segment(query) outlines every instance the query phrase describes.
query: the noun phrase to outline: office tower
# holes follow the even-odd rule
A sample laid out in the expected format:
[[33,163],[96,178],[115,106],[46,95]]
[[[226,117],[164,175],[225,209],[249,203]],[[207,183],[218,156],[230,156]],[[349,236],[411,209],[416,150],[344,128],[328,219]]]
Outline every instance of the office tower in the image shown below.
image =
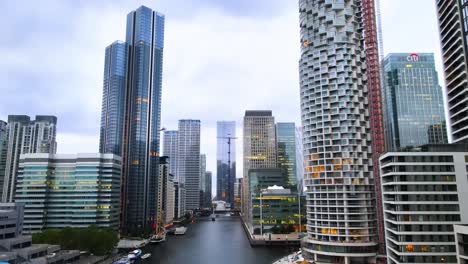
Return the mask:
[[235,121],[217,121],[217,173],[216,181],[217,190],[216,195],[218,200],[226,201],[232,205],[234,201],[234,186],[236,175],[236,146],[235,142],[236,136],[236,125]]
[[[102,134],[100,146],[104,150],[112,150],[117,143],[122,141],[123,173],[122,199],[126,202],[122,204],[122,230],[126,233],[139,233],[153,226],[157,218],[157,198],[159,167],[159,143],[162,75],[164,32],[164,15],[156,12],[145,6],[141,6],[127,15],[126,39],[125,44],[117,42],[110,46],[106,52],[106,63],[104,81],[104,95],[108,94],[103,100],[103,111],[102,124],[106,126]],[[117,140],[120,129],[118,121],[123,107],[124,111],[123,131],[122,140]],[[120,98],[123,78],[126,80],[125,99]],[[127,65],[125,79],[120,75],[123,65]],[[126,56],[123,50],[126,46],[127,51]]]
[[177,171],[179,178],[179,183],[184,184],[185,192],[185,210],[191,210],[199,208],[200,202],[200,124],[200,120],[192,120],[188,119],[186,120],[179,120],[178,129],[178,140]]
[[296,127],[295,133],[296,139],[296,167],[297,181],[298,185],[297,188],[299,193],[302,194],[304,193],[304,189],[303,176],[304,172],[303,161],[304,156],[303,151],[303,138],[302,127]]
[[163,138],[163,155],[169,157],[169,173],[173,175],[177,181],[178,178],[177,171],[177,143],[178,133],[177,129],[172,131],[164,131]]
[[205,181],[206,173],[206,156],[205,154],[201,154],[200,157],[200,189],[199,187],[200,195],[200,208],[202,208],[204,204],[205,199],[204,198],[206,190],[206,179]]
[[5,163],[5,174],[3,187],[2,200],[4,202],[9,202],[14,201],[16,182],[17,184],[17,174],[20,155],[30,153],[42,153],[55,154],[56,150],[56,130],[57,118],[54,116],[36,116],[36,120],[31,121],[30,116],[18,115],[8,115],[6,151],[4,154],[6,156]]
[[439,20],[439,28],[442,52],[442,61],[444,68],[445,82],[448,107],[448,113],[451,136],[454,143],[468,143],[468,111],[467,104],[465,100],[468,95],[468,91],[466,88],[468,84],[468,58],[467,54],[468,48],[468,26],[466,22],[468,19],[468,2],[464,0],[436,0],[436,4]]
[[289,188],[297,189],[297,183],[296,160],[296,128],[294,123],[282,123],[278,122],[276,125],[276,133],[278,162],[278,166],[283,169],[283,172],[287,178],[286,186]]
[[211,208],[212,194],[212,172],[210,171],[206,171],[205,176],[205,192],[203,206],[205,208]]
[[108,46],[105,51],[105,63],[104,70],[103,91],[102,104],[99,153],[111,153],[122,156],[122,147],[124,127],[125,117],[125,99],[127,88],[127,73],[128,47],[125,42],[117,41]]
[[307,236],[303,244],[303,251],[307,258],[320,262],[355,263],[373,263],[378,253],[385,254],[383,232],[379,208],[380,204],[378,190],[378,168],[373,168],[371,164],[378,164],[377,159],[384,150],[384,143],[381,102],[377,26],[374,0],[355,0],[317,1],[299,0],[301,39],[300,79],[301,93],[301,111],[303,130],[305,184],[307,188],[308,225]]
[[24,221],[25,232],[32,233],[47,229],[59,229],[69,227],[83,228],[93,224],[100,227],[119,229],[121,170],[121,158],[113,154],[79,154],[75,155],[61,154],[33,153],[21,155],[19,165],[15,198],[16,202],[25,204]]
[[445,123],[444,108],[442,89],[439,85],[433,54],[423,53],[391,53],[386,56],[383,63],[383,70],[385,78],[385,83],[383,91],[384,98],[385,114],[386,145],[388,151],[398,151],[407,147],[418,146],[428,144],[448,143]]
[[446,145],[425,146],[405,152],[389,152],[383,155],[380,160],[382,180],[382,186],[388,264],[405,263],[457,263],[454,224],[468,223],[468,207],[466,203],[468,199],[468,181],[466,176],[467,158],[468,154],[466,145]]
[[251,200],[251,193],[249,175],[249,169],[266,168],[277,168],[276,138],[275,133],[275,123],[272,111],[256,110],[248,110],[245,112],[243,128],[244,145],[243,150],[243,164],[244,168],[243,175],[242,213],[243,213],[244,221],[250,222],[252,205]]
[[158,217],[160,217],[159,222],[158,220],[159,225],[164,224],[170,223],[174,218],[174,201],[175,197],[174,192],[174,180],[173,175],[169,173],[169,157],[165,156],[161,156],[159,163],[160,168],[159,171],[158,196],[157,202],[158,204]]
[[456,246],[457,250],[456,249],[458,263],[462,264],[466,264],[468,261],[468,225],[464,224],[465,225],[454,225],[454,229]]
[[1,199],[3,190],[6,162],[6,157],[7,149],[6,145],[7,141],[7,123],[4,121],[0,120],[0,197]]

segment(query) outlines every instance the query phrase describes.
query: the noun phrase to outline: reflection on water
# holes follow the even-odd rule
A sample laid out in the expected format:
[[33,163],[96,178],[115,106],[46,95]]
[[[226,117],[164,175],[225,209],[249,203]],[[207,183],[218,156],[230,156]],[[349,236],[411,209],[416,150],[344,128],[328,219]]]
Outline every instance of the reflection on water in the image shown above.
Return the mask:
[[175,264],[187,263],[226,264],[270,264],[281,257],[289,254],[298,249],[284,247],[270,248],[261,247],[251,248],[240,221],[238,217],[222,217],[213,222],[209,218],[201,219],[195,223],[190,225],[188,230],[184,236],[167,236],[167,241],[156,245],[149,245],[143,249],[143,253],[152,252],[151,258],[141,262],[142,263]]

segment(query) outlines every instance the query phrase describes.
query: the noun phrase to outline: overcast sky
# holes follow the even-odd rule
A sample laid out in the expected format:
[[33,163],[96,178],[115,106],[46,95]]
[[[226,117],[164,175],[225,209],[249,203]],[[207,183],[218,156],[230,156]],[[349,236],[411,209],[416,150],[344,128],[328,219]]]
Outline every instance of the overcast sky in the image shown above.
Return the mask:
[[[236,136],[241,136],[243,114],[246,109],[271,109],[277,121],[300,123],[298,66],[299,52],[298,0],[155,0],[151,1],[117,0],[67,0],[1,0],[0,5],[2,12],[0,19],[0,119],[6,120],[8,114],[50,114],[58,116],[58,153],[98,152],[99,131],[105,46],[116,40],[124,40],[126,14],[143,4],[166,15],[162,108],[162,126],[168,129],[177,129],[177,119],[200,119],[202,123],[201,152],[207,154],[207,169],[216,174],[216,120],[236,120],[238,127]],[[384,47],[385,52],[435,52],[438,72],[441,77],[439,42],[434,0],[381,0]],[[237,141],[237,162],[242,167],[242,141]],[[242,170],[239,166],[237,176],[241,177]]]

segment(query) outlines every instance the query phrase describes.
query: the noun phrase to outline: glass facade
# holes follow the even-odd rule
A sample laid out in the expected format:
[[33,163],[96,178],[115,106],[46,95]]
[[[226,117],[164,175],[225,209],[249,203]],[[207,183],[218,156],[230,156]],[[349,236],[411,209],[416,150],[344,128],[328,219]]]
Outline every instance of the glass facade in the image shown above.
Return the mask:
[[18,181],[15,196],[16,202],[25,203],[24,220],[25,231],[31,233],[47,229],[57,229],[69,227],[81,228],[93,225],[118,229],[119,225],[121,172],[121,158],[112,154],[89,154],[67,155],[43,154],[27,154],[21,155],[18,172]]
[[236,129],[236,125],[235,121],[217,121],[217,126],[217,191],[216,195],[218,200],[226,201],[232,205],[234,201],[234,185],[236,177]]
[[100,144],[100,153],[112,153],[121,156],[122,154],[122,146],[124,123],[125,97],[126,89],[127,85],[126,80],[127,68],[128,50],[127,43],[117,41],[107,47],[105,51],[105,62],[103,88],[102,108],[101,117]]
[[126,146],[124,175],[126,182],[125,226],[129,229],[134,227],[141,228],[151,227],[157,218],[157,205],[156,201],[159,170],[159,144],[162,76],[164,28],[164,16],[146,7],[143,6],[127,15],[127,27],[126,42],[129,47],[128,70],[127,109]]
[[414,53],[394,53],[389,55],[384,59],[384,64],[385,86],[384,84],[386,131],[386,142],[388,151],[397,151],[407,147],[429,144],[448,143],[445,121],[442,88],[439,86],[437,74],[435,67],[433,54],[422,53],[418,54]]
[[278,163],[279,167],[283,169],[285,176],[287,176],[287,181],[286,185],[288,188],[295,189],[297,188],[296,155],[296,130],[295,123],[282,123],[278,122],[276,125],[277,151],[278,159]]

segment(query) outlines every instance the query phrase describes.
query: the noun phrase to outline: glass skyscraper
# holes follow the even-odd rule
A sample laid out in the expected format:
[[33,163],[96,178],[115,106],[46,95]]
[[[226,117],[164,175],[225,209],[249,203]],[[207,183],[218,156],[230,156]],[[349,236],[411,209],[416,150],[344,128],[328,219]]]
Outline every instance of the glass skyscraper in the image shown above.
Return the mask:
[[297,187],[296,156],[296,130],[295,123],[282,123],[278,122],[276,125],[277,152],[278,158],[278,164],[283,170],[287,179],[287,188],[296,189]]
[[126,81],[128,52],[128,48],[126,42],[116,41],[107,47],[105,53],[105,63],[103,87],[102,109],[101,118],[100,145],[100,153],[111,153],[122,156],[122,148],[124,120],[125,101],[126,89],[127,85]]
[[391,53],[385,57],[383,65],[384,69],[385,83],[383,89],[385,100],[385,106],[386,142],[388,151],[398,151],[406,147],[412,147],[427,144],[432,144],[447,143],[447,135],[445,121],[442,89],[439,84],[433,54],[423,53]]
[[236,125],[235,121],[218,121],[217,124],[217,180],[216,184],[217,188],[216,195],[217,199],[225,201],[233,205],[234,199],[234,185],[236,177],[236,146],[235,142],[236,136]]
[[[101,137],[100,147],[102,152],[109,152],[122,155],[123,161],[123,181],[122,196],[124,201],[122,211],[122,229],[126,232],[140,231],[146,228],[152,227],[157,218],[157,198],[159,167],[159,144],[162,74],[164,39],[164,15],[156,12],[145,6],[141,6],[127,15],[126,43],[116,42],[106,49],[106,61],[104,79],[104,89]],[[118,144],[122,144],[121,149]]]

